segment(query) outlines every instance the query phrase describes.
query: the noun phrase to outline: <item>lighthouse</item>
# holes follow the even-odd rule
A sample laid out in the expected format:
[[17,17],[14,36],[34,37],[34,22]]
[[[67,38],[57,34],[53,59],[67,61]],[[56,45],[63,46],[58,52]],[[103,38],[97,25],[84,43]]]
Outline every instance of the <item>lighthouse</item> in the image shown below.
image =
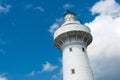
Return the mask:
[[59,49],[62,51],[63,74],[63,80],[93,80],[93,76],[89,61],[87,54],[87,46],[91,43],[93,38],[92,37],[90,29],[85,25],[82,24],[77,18],[76,14],[72,12],[68,11],[67,11],[65,15],[63,16],[64,20],[63,24],[55,31],[54,36],[54,45]]

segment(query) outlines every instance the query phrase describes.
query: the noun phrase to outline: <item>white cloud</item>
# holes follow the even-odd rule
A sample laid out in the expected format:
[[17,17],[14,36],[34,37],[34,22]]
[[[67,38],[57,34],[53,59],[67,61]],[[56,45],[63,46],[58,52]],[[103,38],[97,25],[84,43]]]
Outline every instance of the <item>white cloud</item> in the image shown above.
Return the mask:
[[8,79],[4,77],[0,77],[0,80],[6,80]]
[[0,75],[0,80],[9,80],[4,76],[8,73],[4,73]]
[[74,5],[70,4],[66,3],[68,4],[63,5],[64,10],[65,9],[68,9],[74,7]]
[[0,13],[8,13],[11,7],[11,5],[6,5],[4,6],[0,5]]
[[38,10],[41,12],[44,12],[46,10],[40,6],[33,6],[32,4],[29,4],[25,5],[26,10],[27,9]]
[[94,19],[94,20],[89,23],[86,23],[91,29],[93,37],[93,41],[91,45],[88,48],[88,54],[90,58],[95,78],[95,80],[100,80],[98,79],[105,80],[116,80],[114,79],[119,78],[120,80],[120,76],[118,76],[120,73],[120,55],[120,43],[119,45],[120,37],[120,8],[118,3],[113,0],[101,0],[94,5],[93,6],[91,10],[92,14],[96,14],[94,13],[101,14]]
[[5,46],[7,45],[7,41],[5,41],[2,37],[1,35],[0,38],[0,47],[1,45],[0,50],[0,54],[5,54],[6,53]]
[[43,67],[42,72],[48,71],[52,71],[56,69],[57,68],[59,67],[57,65],[53,65],[47,61],[44,65],[43,63]]
[[43,8],[39,6],[34,8],[36,10],[40,10],[38,11],[44,12],[45,11],[44,8]]
[[63,78],[63,76],[62,67],[58,73],[53,75],[52,78],[52,80],[62,80]]
[[63,21],[63,19],[61,18],[58,19],[57,18],[54,24],[52,24],[52,27],[51,25],[49,31],[52,35],[59,27],[59,26]]
[[29,73],[25,76],[31,77],[35,76],[35,73],[37,72],[33,71]]
[[60,64],[59,67],[60,67],[58,72],[56,74],[52,75],[52,80],[62,80],[63,78],[63,73],[62,64],[62,60],[59,56],[58,59],[58,60]]
[[46,63],[41,66],[43,67],[41,71],[37,70],[37,71],[34,70],[24,76],[28,77],[34,77],[34,76],[43,72],[50,72],[58,68],[58,66],[57,65],[53,65],[47,61]]
[[59,27],[59,24],[58,23],[54,23],[50,28],[49,32],[53,34]]
[[57,79],[57,75],[53,75],[52,78],[53,79],[57,80],[55,79]]
[[5,54],[7,52],[2,48],[0,48],[0,54]]
[[32,4],[29,4],[25,5],[25,8],[29,9],[33,7]]
[[120,5],[118,3],[117,4],[115,0],[101,0],[98,2],[91,8],[92,14],[99,13],[97,14],[108,15],[114,17],[118,17],[119,16],[120,18]]

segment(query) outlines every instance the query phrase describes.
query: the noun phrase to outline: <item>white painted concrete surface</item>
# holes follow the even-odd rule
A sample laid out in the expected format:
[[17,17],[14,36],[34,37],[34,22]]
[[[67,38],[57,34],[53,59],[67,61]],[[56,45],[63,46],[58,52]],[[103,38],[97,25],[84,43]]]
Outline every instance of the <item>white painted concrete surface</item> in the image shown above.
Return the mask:
[[65,21],[61,26],[54,34],[54,42],[55,46],[61,50],[62,50],[63,54],[63,80],[93,80],[93,76],[91,68],[89,62],[87,54],[87,47],[92,41],[92,37],[90,31],[90,30],[87,26],[83,25],[79,22],[74,14],[70,13],[69,13],[64,16],[64,21]]

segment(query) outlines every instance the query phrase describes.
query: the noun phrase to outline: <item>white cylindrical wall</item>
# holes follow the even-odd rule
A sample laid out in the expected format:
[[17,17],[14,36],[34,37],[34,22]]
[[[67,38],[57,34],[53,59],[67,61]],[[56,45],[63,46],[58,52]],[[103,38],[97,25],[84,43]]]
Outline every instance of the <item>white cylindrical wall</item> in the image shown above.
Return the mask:
[[86,47],[84,45],[78,44],[71,44],[63,48],[63,80],[93,80],[93,78],[91,70],[88,59],[87,54]]

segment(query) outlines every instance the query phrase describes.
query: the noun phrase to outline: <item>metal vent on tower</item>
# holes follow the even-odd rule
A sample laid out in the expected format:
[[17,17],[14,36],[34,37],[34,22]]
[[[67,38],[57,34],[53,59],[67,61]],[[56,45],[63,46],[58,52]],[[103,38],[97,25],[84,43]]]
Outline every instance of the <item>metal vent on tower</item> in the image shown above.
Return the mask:
[[75,69],[71,69],[71,73],[74,74],[75,74]]
[[72,48],[69,48],[70,53],[72,50]]

